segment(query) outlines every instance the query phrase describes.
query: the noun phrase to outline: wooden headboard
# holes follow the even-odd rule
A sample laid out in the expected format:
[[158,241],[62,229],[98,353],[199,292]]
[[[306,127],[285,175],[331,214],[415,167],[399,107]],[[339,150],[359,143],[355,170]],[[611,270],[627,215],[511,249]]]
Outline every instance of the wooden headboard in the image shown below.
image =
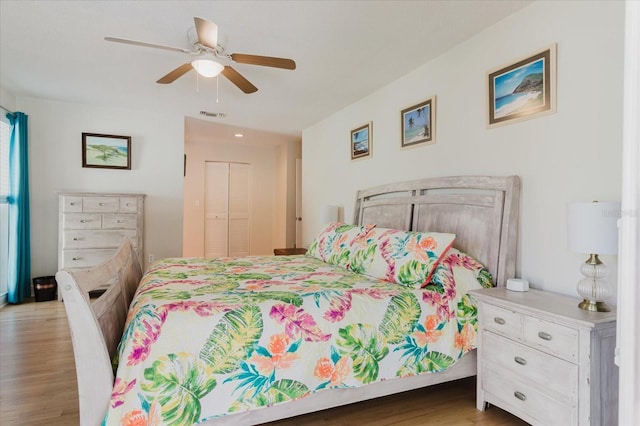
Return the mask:
[[505,286],[507,279],[515,277],[520,187],[520,180],[518,176],[460,176],[456,177],[431,178],[379,186],[357,192],[354,214],[354,224],[376,224],[380,227],[426,232],[443,232],[456,234],[454,247],[470,255],[482,263],[491,272],[496,286]]

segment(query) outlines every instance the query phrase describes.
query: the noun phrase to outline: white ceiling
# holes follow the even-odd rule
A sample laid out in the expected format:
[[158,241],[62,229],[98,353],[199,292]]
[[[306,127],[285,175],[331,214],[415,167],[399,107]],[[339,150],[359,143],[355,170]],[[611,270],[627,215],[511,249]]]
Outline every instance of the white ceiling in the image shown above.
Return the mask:
[[[302,130],[420,66],[531,2],[518,0],[456,1],[23,1],[0,0],[0,85],[15,95],[95,105],[168,112],[234,126],[299,136]],[[228,52],[292,58],[297,62],[297,70],[291,71],[236,63],[233,67],[259,88],[257,93],[246,95],[221,76],[216,91],[216,79],[198,79],[193,70],[170,85],[160,85],[154,81],[190,59],[186,54],[109,42],[103,37],[111,36],[188,49],[187,31],[193,26],[194,15],[211,20],[228,36]],[[226,113],[226,118],[203,118],[201,110]]]

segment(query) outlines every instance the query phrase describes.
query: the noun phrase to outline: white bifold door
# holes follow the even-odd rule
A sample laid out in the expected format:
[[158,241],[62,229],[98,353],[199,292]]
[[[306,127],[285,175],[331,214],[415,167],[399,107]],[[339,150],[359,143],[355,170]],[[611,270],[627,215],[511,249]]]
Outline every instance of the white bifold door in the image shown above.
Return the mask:
[[250,195],[249,191],[250,169],[250,164],[219,162],[206,162],[205,185],[205,257],[238,256],[249,256],[250,248],[249,228],[250,220]]

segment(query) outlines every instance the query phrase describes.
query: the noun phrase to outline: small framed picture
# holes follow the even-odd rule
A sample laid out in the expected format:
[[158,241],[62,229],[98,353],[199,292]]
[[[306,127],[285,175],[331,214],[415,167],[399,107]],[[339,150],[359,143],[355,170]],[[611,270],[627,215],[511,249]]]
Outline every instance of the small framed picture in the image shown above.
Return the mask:
[[510,64],[488,72],[488,127],[495,127],[556,112],[556,44]]
[[351,140],[350,144],[351,150],[351,159],[353,160],[372,156],[371,155],[372,141],[372,123],[370,122],[351,131]]
[[401,148],[412,147],[424,144],[431,144],[435,143],[435,95],[428,99],[417,104],[402,110],[401,115]]
[[82,167],[90,168],[124,169],[131,170],[131,136],[124,136],[110,135],[91,133],[82,133]]

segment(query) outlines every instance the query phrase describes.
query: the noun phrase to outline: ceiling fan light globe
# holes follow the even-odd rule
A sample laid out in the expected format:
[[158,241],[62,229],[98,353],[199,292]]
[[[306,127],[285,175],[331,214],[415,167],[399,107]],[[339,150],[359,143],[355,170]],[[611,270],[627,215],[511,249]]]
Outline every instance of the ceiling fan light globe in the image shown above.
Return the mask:
[[214,77],[220,74],[224,68],[224,66],[218,62],[212,59],[204,58],[200,58],[192,61],[191,64],[194,69],[202,76],[207,78]]

